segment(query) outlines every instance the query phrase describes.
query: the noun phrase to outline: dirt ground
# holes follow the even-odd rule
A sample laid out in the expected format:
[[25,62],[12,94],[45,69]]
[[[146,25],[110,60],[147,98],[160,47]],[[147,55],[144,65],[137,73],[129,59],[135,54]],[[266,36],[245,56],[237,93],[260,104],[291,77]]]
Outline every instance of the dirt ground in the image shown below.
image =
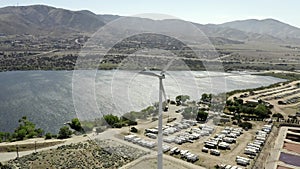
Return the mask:
[[[236,156],[241,156],[248,157],[244,154],[244,150],[246,145],[255,139],[255,132],[261,129],[265,122],[253,122],[253,128],[247,131],[244,131],[244,134],[243,134],[237,138],[237,143],[231,144],[231,150],[221,150],[221,156],[215,156],[208,153],[205,153],[201,151],[204,145],[204,141],[205,141],[210,137],[212,137],[217,134],[221,131],[227,126],[234,127],[239,127],[237,126],[231,125],[231,123],[224,126],[215,126],[215,129],[211,136],[203,137],[193,143],[185,143],[180,145],[173,143],[162,143],[168,145],[172,147],[177,147],[182,150],[189,150],[191,153],[199,155],[199,160],[194,164],[207,168],[214,168],[214,166],[218,164],[222,164],[237,165],[235,161]],[[157,127],[157,121],[153,122],[149,121],[144,121],[137,126],[140,131],[138,134],[139,137],[148,140],[156,141],[155,139],[151,139],[145,136],[144,135],[144,128],[152,128]],[[181,114],[175,112],[175,110],[182,108],[173,105],[169,105],[170,109],[164,116],[164,125],[167,124],[166,121],[169,116],[169,118],[176,117],[177,121],[178,123],[182,118]],[[123,134],[128,134],[128,129],[123,130]],[[178,159],[184,161],[180,157],[175,155],[174,157],[178,158]],[[198,125],[192,127],[199,127],[199,123]],[[245,168],[244,166],[240,166],[238,167]],[[151,164],[151,160],[147,162]],[[170,155],[167,152],[166,155]],[[179,133],[175,133],[175,135]],[[186,129],[189,130],[191,129]],[[171,166],[173,165],[168,165]]]
[[[181,163],[183,162],[171,160],[167,158],[164,158],[163,164],[163,168],[166,169],[197,169],[197,168],[201,169],[201,167],[198,167],[191,164],[185,163]],[[140,161],[134,165],[129,167],[124,167],[121,169],[139,169],[143,168],[152,169],[156,169],[157,167],[157,160],[154,158],[149,158]],[[203,167],[202,169],[204,169]]]

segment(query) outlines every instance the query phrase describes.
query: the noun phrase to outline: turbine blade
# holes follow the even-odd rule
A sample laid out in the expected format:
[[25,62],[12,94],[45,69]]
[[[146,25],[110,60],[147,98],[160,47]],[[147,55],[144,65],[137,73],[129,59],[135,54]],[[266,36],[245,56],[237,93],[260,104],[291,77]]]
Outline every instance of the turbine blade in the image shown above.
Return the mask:
[[157,74],[152,72],[145,71],[141,71],[141,72],[138,73],[140,74],[147,75],[150,76],[159,77],[161,76]]
[[162,86],[162,90],[163,96],[165,99],[166,105],[168,102],[168,101],[165,91],[163,84]]
[[161,74],[166,72],[169,68],[175,59],[175,57],[173,57],[168,63],[166,66],[165,68],[164,66],[164,68],[161,73]]

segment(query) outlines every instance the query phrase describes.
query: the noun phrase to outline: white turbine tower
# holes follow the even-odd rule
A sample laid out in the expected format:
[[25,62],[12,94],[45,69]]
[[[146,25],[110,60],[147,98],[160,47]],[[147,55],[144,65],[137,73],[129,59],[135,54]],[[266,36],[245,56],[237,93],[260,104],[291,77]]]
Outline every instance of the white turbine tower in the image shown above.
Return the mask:
[[164,94],[164,97],[167,103],[167,101],[166,94],[164,88],[162,80],[165,79],[165,73],[166,71],[170,66],[174,60],[174,57],[167,65],[159,74],[145,70],[140,72],[140,74],[156,77],[160,78],[159,79],[159,105],[158,122],[158,138],[157,153],[158,151],[157,160],[157,167],[158,169],[162,169],[163,167],[163,159],[162,142],[162,104],[162,94]]

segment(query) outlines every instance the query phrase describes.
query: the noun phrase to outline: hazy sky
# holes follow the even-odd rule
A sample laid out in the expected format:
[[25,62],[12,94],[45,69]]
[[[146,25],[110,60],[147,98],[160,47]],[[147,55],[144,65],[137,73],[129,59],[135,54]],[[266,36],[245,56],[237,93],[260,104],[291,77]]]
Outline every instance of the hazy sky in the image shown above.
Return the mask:
[[0,0],[0,7],[8,6],[42,4],[73,10],[81,10],[86,9],[98,14],[115,14],[125,16],[127,16],[144,13],[159,13],[171,15],[179,18],[185,20],[196,22],[203,24],[212,23],[222,23],[235,20],[252,19],[258,19],[273,18],[300,28],[300,0],[222,0],[50,0]]

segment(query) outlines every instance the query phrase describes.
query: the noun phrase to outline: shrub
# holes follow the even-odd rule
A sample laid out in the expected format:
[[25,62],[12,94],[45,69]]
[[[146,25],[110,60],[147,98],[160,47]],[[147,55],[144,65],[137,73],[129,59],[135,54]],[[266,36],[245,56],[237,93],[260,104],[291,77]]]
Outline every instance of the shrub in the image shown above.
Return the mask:
[[112,127],[115,128],[121,128],[125,125],[123,123],[119,122],[118,123],[114,123]]
[[200,110],[197,115],[197,121],[206,121],[207,117],[208,117],[208,113],[204,111],[202,111]]
[[51,139],[52,137],[51,133],[46,133],[45,135],[45,139]]
[[74,118],[74,120],[73,118],[70,124],[69,124],[72,130],[73,128],[74,130],[79,132],[83,132],[83,129],[80,122],[78,118]]
[[58,139],[61,139],[70,138],[72,134],[72,131],[68,128],[70,127],[65,126],[61,128],[60,129],[60,130],[58,134]]
[[115,116],[111,114],[107,115],[105,115],[104,118],[105,122],[106,121],[108,125],[113,126],[114,126],[115,123],[119,123],[119,121],[120,121],[118,116]]
[[252,129],[252,124],[248,122],[243,122],[238,125],[244,129]]
[[138,131],[138,129],[134,127],[133,128],[132,126],[130,131],[134,133],[137,133]]

